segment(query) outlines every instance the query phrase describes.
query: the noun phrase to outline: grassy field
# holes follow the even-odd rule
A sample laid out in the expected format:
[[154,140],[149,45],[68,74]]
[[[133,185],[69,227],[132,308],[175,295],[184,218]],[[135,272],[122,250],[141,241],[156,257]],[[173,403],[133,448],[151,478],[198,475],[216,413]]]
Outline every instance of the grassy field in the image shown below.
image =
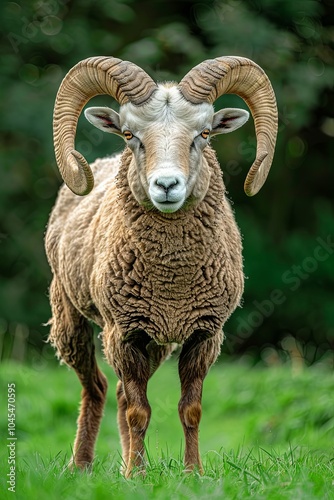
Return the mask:
[[[177,413],[179,390],[176,360],[170,359],[154,376],[149,387],[149,398],[152,408],[152,418],[147,439],[148,471],[146,476],[125,480],[120,474],[120,448],[116,424],[116,411],[114,389],[116,380],[110,368],[104,363],[100,363],[110,382],[108,402],[96,449],[96,458],[92,473],[71,472],[66,467],[75,433],[80,387],[75,375],[64,366],[54,366],[53,362],[32,367],[5,363],[0,367],[1,395],[0,421],[1,427],[0,498],[34,499],[38,498],[91,500],[143,498],[166,499],[214,498],[241,499],[252,497],[258,499],[292,499],[334,498],[334,380],[332,369],[326,364],[296,370],[289,364],[273,367],[252,367],[245,362],[219,363],[210,372],[205,382],[200,440],[205,472],[204,476],[184,474],[182,470],[183,436]],[[15,382],[16,400],[16,492],[8,491],[8,475],[7,385]]]

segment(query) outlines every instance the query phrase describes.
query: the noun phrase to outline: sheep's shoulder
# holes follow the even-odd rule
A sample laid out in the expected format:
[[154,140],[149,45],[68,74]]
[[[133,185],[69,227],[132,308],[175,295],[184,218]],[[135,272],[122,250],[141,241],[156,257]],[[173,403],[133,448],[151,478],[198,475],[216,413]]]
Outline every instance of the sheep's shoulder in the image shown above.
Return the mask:
[[120,155],[95,160],[90,166],[94,175],[94,189],[86,196],[76,196],[65,184],[61,187],[54,207],[51,214],[46,234],[46,248],[50,263],[57,267],[56,262],[60,259],[59,250],[60,243],[69,240],[69,245],[75,240],[80,244],[90,224],[98,210],[105,193],[111,189],[115,184],[115,178],[119,169]]

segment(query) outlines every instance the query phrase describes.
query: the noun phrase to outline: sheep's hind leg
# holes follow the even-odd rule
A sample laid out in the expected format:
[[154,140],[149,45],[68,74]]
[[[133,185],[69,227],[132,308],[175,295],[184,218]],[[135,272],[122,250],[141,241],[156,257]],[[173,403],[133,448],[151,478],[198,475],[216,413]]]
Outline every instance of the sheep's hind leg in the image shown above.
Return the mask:
[[185,438],[185,455],[184,457],[185,469],[188,473],[196,468],[203,474],[203,469],[199,452],[199,444],[198,440],[199,426],[202,410],[201,405],[203,381],[210,367],[216,359],[220,351],[221,339],[221,335],[209,336],[206,332],[202,332],[197,331],[187,340],[182,349],[179,360],[179,373],[181,384],[181,398],[178,405],[180,419],[183,427]]
[[[130,452],[130,432],[127,417],[128,402],[123,388],[123,384],[120,379],[117,384],[116,391],[118,407],[118,426],[121,440],[122,450],[122,462],[123,460],[122,472],[129,475],[136,460],[131,464],[129,464],[129,457],[132,456],[132,462],[136,453],[132,445],[132,449]],[[171,344],[167,345],[158,345],[153,341],[149,341],[146,345],[144,355],[148,354],[149,372],[149,379],[163,361],[172,353],[176,345]],[[138,461],[137,466],[143,464]],[[145,373],[147,373],[147,367],[145,367]],[[141,349],[143,350],[143,345]]]
[[92,328],[85,318],[75,309],[62,288],[54,278],[50,290],[53,317],[51,321],[51,329],[49,340],[57,349],[58,355],[66,364],[75,370],[83,388],[81,395],[81,404],[76,437],[74,442],[73,455],[70,465],[74,464],[80,468],[88,467],[92,463],[94,456],[94,448],[100,425],[107,391],[107,381],[105,377],[100,371],[96,362]]
[[129,427],[127,421],[126,415],[127,409],[127,401],[124,392],[123,388],[123,384],[121,380],[118,380],[116,388],[116,393],[118,409],[117,419],[118,423],[118,427],[121,441],[122,451],[122,459],[123,463],[121,468],[121,472],[124,473],[126,472],[127,466],[129,460],[130,446],[130,440]]

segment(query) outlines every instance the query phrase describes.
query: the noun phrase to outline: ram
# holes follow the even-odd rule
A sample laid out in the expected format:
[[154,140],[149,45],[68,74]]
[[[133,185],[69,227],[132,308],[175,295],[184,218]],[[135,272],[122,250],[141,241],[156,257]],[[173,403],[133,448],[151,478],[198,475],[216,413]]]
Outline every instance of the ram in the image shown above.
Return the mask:
[[[72,460],[77,467],[84,468],[91,464],[107,391],[107,382],[96,363],[91,320],[101,328],[105,356],[119,378],[117,386],[118,420],[123,456],[123,472],[127,478],[136,470],[144,470],[144,438],[150,420],[151,410],[147,397],[148,380],[158,367],[171,353],[176,345],[180,345],[179,370],[181,393],[178,409],[185,436],[185,470],[202,469],[198,441],[203,379],[219,354],[223,338],[222,327],[239,303],[243,290],[242,246],[239,231],[227,198],[220,167],[209,143],[212,136],[233,131],[245,123],[249,115],[248,111],[229,108],[214,112],[213,103],[221,94],[234,93],[243,98],[254,116],[257,141],[256,158],[244,182],[247,195],[254,195],[264,183],[272,162],[277,130],[277,113],[275,97],[269,79],[261,68],[249,59],[229,56],[205,61],[192,69],[179,83],[156,84],[143,70],[134,64],[111,57],[93,57],[80,62],[66,75],[58,91],[54,112],[54,140],[57,163],[66,185],[62,187],[51,215],[46,234],[46,251],[53,275],[50,291],[52,313],[50,339],[60,359],[75,370],[83,387],[82,400]],[[120,104],[119,114],[111,109],[99,107],[88,108],[85,113],[88,120],[103,131],[120,135],[127,142],[123,154],[96,160],[90,167],[82,155],[73,148],[78,118],[88,100],[98,94],[109,94]]]

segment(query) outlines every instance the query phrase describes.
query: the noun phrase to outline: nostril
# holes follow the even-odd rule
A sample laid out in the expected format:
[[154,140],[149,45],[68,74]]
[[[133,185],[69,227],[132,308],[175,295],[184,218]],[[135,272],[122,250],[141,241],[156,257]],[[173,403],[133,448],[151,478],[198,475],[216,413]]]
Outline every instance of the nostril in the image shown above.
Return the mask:
[[179,209],[183,204],[186,198],[186,182],[182,174],[178,172],[168,172],[169,175],[165,175],[168,173],[166,171],[157,173],[154,177],[149,180],[149,194],[152,202],[159,210],[171,212]]
[[155,184],[161,188],[163,188],[166,192],[170,189],[177,185],[180,182],[174,177],[158,177],[160,178],[156,179]]

